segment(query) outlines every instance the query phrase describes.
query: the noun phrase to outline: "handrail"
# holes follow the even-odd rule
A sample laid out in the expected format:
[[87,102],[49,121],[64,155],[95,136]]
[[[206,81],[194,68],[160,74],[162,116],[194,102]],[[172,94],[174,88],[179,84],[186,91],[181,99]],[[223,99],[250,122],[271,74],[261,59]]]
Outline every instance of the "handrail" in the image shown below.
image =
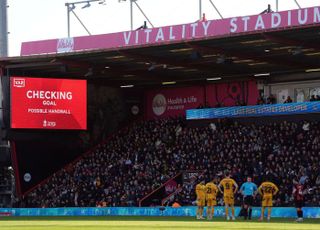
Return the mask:
[[[178,188],[173,192],[163,199],[162,198],[161,205],[162,206],[166,205],[165,204],[171,197],[176,195],[177,194],[181,192],[184,186],[182,186]],[[205,171],[203,170],[198,170],[199,172],[203,172],[199,175],[200,177],[204,175]],[[194,183],[197,179],[196,178],[192,181],[192,185],[194,185]],[[188,172],[188,170],[187,170],[185,171],[181,172],[184,173]]]
[[148,194],[139,201],[139,207],[141,207],[142,202],[147,198],[162,188],[172,180],[176,178],[182,174],[182,172],[180,172],[173,177],[168,180],[159,187]]
[[183,186],[182,186],[178,188],[173,192],[163,199],[162,198],[161,205],[161,206],[165,206],[165,203],[169,200],[171,200],[169,199],[182,191]]

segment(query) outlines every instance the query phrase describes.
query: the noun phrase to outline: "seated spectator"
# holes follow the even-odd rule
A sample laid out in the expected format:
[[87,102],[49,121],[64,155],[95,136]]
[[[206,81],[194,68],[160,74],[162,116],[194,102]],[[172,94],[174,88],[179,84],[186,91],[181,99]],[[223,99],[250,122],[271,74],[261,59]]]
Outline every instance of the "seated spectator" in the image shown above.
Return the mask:
[[261,105],[265,104],[265,101],[263,97],[262,96],[259,96],[258,100],[257,98],[257,105]]
[[315,101],[317,101],[316,97],[314,96],[316,95],[311,95],[310,102]]
[[266,104],[276,104],[276,97],[275,99],[274,95],[271,94],[267,99]]
[[290,96],[288,96],[286,100],[285,99],[284,103],[292,103],[293,102]]

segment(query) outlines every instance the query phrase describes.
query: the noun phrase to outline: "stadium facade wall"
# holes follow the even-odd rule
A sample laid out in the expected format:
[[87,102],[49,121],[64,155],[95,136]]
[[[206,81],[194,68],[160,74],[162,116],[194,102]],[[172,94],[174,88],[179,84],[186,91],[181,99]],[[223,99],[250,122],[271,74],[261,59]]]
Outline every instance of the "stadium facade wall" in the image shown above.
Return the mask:
[[[187,206],[178,208],[166,207],[162,212],[160,207],[156,207],[141,208],[133,207],[115,207],[99,208],[101,207],[93,208],[9,208],[0,208],[0,215],[25,216],[195,216],[196,212],[196,206]],[[292,207],[277,207],[272,209],[272,217],[292,218],[296,218],[296,209]],[[304,213],[304,217],[309,218],[320,218],[320,207],[308,207],[303,209]],[[225,216],[224,207],[215,207],[215,216],[220,217]],[[253,217],[257,219],[260,215],[261,207],[253,207]],[[236,207],[236,215],[238,215],[240,211],[240,207]]]
[[255,105],[259,96],[259,92],[255,81],[240,81],[238,82],[222,83],[199,86],[176,88],[157,89],[146,91],[145,98],[146,98],[145,105],[145,110],[146,118],[150,119],[171,117],[180,116],[185,116],[185,111],[188,109],[194,109],[200,107],[214,107],[218,104],[225,106],[235,106],[237,102],[241,102],[247,105]]

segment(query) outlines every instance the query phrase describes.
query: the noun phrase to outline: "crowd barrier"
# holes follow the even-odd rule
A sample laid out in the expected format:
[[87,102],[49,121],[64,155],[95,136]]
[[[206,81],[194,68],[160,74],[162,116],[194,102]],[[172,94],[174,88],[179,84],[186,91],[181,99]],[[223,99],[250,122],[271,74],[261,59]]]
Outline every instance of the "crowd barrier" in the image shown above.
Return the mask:
[[[80,208],[0,208],[0,215],[23,216],[195,216],[196,212],[196,206],[186,206],[178,208],[167,207],[163,208],[159,207],[110,207],[102,208],[98,207]],[[295,208],[291,207],[278,207],[272,209],[271,217],[296,218],[296,212]],[[309,218],[320,218],[320,207],[303,207],[304,213],[304,217]],[[225,215],[224,207],[215,207],[215,216],[221,217]],[[260,216],[261,211],[261,207],[253,207],[253,217],[256,218]],[[238,216],[240,209],[239,207],[236,207],[236,215]]]

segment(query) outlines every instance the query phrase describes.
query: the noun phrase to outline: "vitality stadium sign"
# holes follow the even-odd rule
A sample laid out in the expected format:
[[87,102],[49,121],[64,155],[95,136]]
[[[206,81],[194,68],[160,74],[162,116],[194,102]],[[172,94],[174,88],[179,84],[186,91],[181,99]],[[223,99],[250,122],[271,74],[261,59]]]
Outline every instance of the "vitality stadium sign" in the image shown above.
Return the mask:
[[187,24],[155,28],[101,35],[97,35],[80,37],[56,39],[42,41],[26,42],[22,43],[21,55],[66,52],[99,49],[106,49],[137,46],[148,45],[156,45],[165,43],[191,41],[189,40],[229,36],[244,33],[256,33],[289,28],[318,24],[320,23],[320,7],[308,8],[288,11],[278,12],[249,16],[229,18],[228,19],[203,21]]
[[86,80],[57,79],[37,78],[11,77],[11,128],[46,129],[75,129],[86,130],[86,109],[87,107],[86,100],[87,95],[86,90]]

